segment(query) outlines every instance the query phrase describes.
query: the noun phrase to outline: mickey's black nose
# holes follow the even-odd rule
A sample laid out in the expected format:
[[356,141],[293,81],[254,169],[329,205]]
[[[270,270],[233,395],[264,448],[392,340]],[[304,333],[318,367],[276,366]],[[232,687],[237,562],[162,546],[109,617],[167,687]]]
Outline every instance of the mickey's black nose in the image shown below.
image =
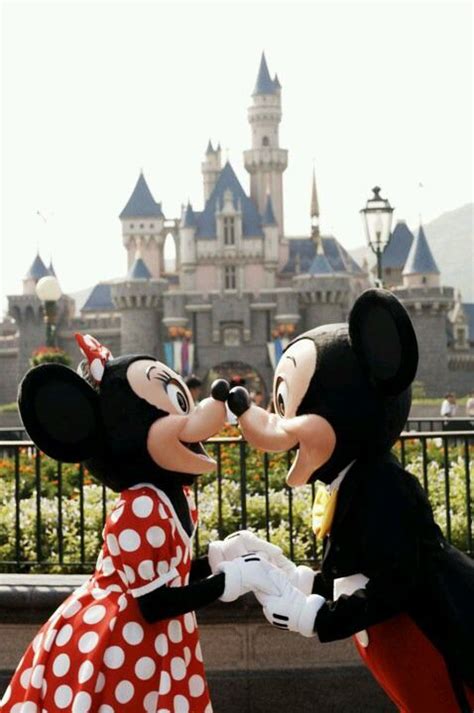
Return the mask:
[[214,399],[222,402],[226,402],[229,392],[229,384],[226,380],[222,379],[217,379],[212,383],[211,388],[211,395]]
[[240,417],[250,408],[251,402],[250,396],[247,390],[243,387],[237,386],[230,391],[228,399],[228,406],[235,416]]

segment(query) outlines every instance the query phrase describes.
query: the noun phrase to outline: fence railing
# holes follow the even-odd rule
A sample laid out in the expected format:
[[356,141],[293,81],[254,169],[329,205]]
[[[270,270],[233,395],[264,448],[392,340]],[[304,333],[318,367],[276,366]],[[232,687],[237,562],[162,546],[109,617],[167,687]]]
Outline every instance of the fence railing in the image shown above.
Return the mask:
[[410,417],[407,421],[405,429],[407,431],[414,431],[418,432],[443,430],[444,431],[451,431],[455,430],[460,431],[468,430],[469,431],[474,430],[474,418],[466,416],[462,417],[452,417],[448,418],[439,416],[440,417]]
[[[96,483],[84,467],[56,462],[41,454],[31,441],[0,441],[0,572],[88,572],[93,568],[102,540],[101,534],[106,518],[118,495]],[[320,556],[320,544],[311,532],[311,508],[315,492],[314,483],[294,491],[285,485],[285,476],[291,461],[291,454],[264,454],[256,451],[238,437],[210,439],[205,446],[217,461],[217,474],[197,478],[194,488],[201,519],[194,540],[195,555],[205,554],[209,540],[223,537],[238,529],[249,527],[279,546],[295,561],[316,562]],[[431,500],[437,521],[449,540],[469,554],[473,554],[472,522],[474,505],[471,485],[474,469],[472,454],[474,434],[468,431],[402,433],[394,449],[402,464],[417,477]]]

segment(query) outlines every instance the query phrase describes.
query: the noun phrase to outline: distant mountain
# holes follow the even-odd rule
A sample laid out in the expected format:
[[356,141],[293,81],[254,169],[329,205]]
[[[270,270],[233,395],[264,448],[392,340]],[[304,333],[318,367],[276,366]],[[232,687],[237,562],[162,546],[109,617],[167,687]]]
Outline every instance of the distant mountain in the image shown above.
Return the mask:
[[[463,302],[474,302],[474,204],[470,203],[451,211],[444,213],[432,221],[424,225],[425,233],[437,264],[441,272],[441,278],[442,284],[453,287],[461,291]],[[367,258],[372,265],[375,258],[365,245],[349,251],[353,258],[360,264]],[[416,233],[418,226],[410,226],[412,232]]]

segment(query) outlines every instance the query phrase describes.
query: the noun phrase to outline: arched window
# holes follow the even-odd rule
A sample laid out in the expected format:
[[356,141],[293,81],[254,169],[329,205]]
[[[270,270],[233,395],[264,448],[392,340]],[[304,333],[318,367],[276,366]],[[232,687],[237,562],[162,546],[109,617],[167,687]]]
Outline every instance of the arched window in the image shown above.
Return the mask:
[[268,136],[264,136],[262,139],[262,146],[267,147],[270,145],[269,139]]
[[164,259],[164,272],[168,273],[172,273],[176,271],[177,263],[177,256],[176,245],[173,234],[169,232],[165,239],[163,251]]
[[224,229],[224,246],[231,246],[235,245],[235,219],[232,217],[224,217],[223,225]]

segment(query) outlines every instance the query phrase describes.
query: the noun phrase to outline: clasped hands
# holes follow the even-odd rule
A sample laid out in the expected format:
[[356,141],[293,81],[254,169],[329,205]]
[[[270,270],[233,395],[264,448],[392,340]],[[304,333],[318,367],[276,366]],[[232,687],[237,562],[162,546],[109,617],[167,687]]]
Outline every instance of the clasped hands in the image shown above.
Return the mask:
[[315,572],[304,565],[297,566],[283,555],[281,548],[265,541],[248,531],[242,530],[228,536],[225,540],[212,542],[209,546],[208,558],[211,569],[214,574],[222,571],[225,575],[225,589],[220,599],[225,602],[230,602],[252,590],[262,606],[266,619],[277,628],[297,632],[306,637],[315,635],[314,626],[316,615],[325,601],[323,597],[312,593]]

